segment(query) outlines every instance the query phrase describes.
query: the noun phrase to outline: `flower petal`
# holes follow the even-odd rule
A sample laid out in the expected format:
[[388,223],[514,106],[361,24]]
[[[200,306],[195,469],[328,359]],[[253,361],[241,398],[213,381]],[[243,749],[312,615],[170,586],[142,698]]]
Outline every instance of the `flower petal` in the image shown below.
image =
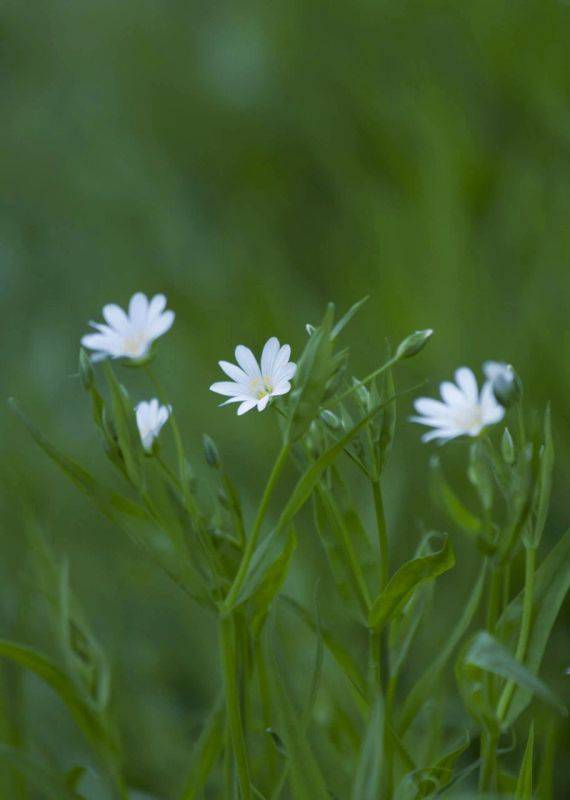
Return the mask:
[[276,385],[271,394],[273,396],[278,396],[283,395],[289,392],[291,388],[291,384],[287,381],[281,381]]
[[263,376],[269,376],[273,375],[274,363],[280,349],[279,340],[275,337],[271,337],[266,343],[263,349],[261,357],[261,372]]
[[123,333],[128,328],[129,322],[128,318],[124,310],[115,304],[108,304],[103,307],[102,313],[108,325],[118,333]]
[[466,403],[466,398],[464,394],[454,383],[447,381],[440,384],[440,393],[443,400],[449,407],[463,407]]
[[175,318],[175,313],[170,310],[164,312],[154,320],[150,320],[147,324],[149,328],[147,332],[150,340],[152,341],[167,332],[173,325]]
[[419,414],[430,416],[445,417],[449,415],[449,407],[440,401],[430,398],[423,397],[415,399],[414,403],[414,407]]
[[234,383],[231,381],[218,381],[217,383],[213,383],[210,387],[210,391],[219,394],[224,394],[230,397],[235,397],[239,394],[244,394],[243,387],[238,383]]
[[291,347],[286,344],[281,347],[276,357],[273,366],[273,370],[275,374],[284,367],[288,363],[291,353]]
[[248,383],[249,381],[248,375],[238,366],[223,360],[218,362],[221,369],[233,380],[238,383]]
[[455,379],[457,384],[468,400],[473,403],[477,403],[479,398],[477,382],[473,371],[467,367],[461,367],[455,371]]
[[255,407],[257,401],[253,399],[248,399],[241,403],[237,410],[237,415],[242,415]]
[[242,368],[249,378],[261,377],[261,373],[256,359],[252,351],[248,348],[242,345],[237,345],[235,352],[235,357],[240,367]]
[[216,382],[210,386],[210,390],[216,393],[224,395],[233,397],[238,395],[243,394],[243,387],[238,384],[234,382],[222,381],[224,382]]
[[266,395],[257,401],[257,408],[260,412],[264,410],[267,406],[269,402],[270,398],[270,395]]
[[148,311],[148,300],[145,294],[138,292],[131,297],[129,304],[129,317],[131,322],[138,327],[143,327],[146,323]]

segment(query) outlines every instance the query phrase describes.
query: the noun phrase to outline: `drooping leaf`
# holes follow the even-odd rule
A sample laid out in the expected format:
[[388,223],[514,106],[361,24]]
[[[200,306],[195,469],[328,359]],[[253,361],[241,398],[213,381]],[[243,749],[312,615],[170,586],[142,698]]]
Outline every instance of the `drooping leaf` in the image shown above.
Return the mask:
[[507,649],[486,631],[480,631],[472,637],[459,656],[456,666],[456,675],[461,692],[469,710],[481,723],[498,731],[495,709],[489,709],[483,694],[484,673],[490,673],[511,681],[529,691],[565,715],[566,711],[561,702],[547,686],[523,665],[516,660]]
[[413,592],[427,580],[433,579],[453,567],[455,563],[455,558],[453,550],[447,536],[445,536],[441,548],[429,555],[413,559],[400,567],[377,598],[371,607],[368,621],[371,628],[381,629],[392,616],[410,597]]

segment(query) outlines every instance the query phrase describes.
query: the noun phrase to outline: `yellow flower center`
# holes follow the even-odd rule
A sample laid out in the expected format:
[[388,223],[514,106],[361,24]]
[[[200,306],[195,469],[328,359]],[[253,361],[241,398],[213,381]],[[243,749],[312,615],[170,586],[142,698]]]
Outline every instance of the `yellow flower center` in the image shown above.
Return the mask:
[[142,332],[125,338],[123,342],[123,349],[124,355],[134,358],[139,358],[144,354],[147,344],[146,337]]
[[273,392],[273,387],[269,377],[266,376],[252,379],[250,383],[250,390],[255,395],[258,400]]

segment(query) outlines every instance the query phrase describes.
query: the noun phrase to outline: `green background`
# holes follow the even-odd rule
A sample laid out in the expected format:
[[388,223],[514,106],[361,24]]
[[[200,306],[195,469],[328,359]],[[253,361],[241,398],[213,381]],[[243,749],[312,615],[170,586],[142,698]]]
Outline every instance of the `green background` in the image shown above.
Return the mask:
[[[479,0],[470,3],[355,0],[351,2],[207,2],[131,0],[7,0],[1,7],[0,231],[2,557],[0,561],[1,634],[50,648],[24,550],[24,520],[31,511],[59,552],[69,555],[74,587],[115,668],[116,697],[134,783],[165,798],[178,788],[192,742],[218,683],[212,621],[187,602],[117,530],[100,518],[44,457],[7,410],[4,399],[14,394],[50,438],[109,482],[114,479],[102,453],[76,373],[79,338],[107,301],[125,305],[133,291],[165,292],[177,316],[174,328],[160,343],[156,369],[169,391],[198,474],[205,474],[199,438],[205,430],[215,437],[251,509],[279,444],[273,414],[237,416],[220,408],[207,386],[220,378],[216,360],[230,358],[237,342],[259,349],[271,334],[301,351],[306,321],[317,322],[330,299],[342,310],[367,293],[371,299],[346,334],[356,374],[363,375],[383,360],[387,338],[396,343],[415,328],[434,327],[436,334],[427,349],[396,376],[400,389],[428,379],[427,394],[463,363],[477,370],[487,358],[512,361],[522,377],[529,409],[552,404],[557,454],[556,482],[546,541],[552,543],[568,523],[570,355],[569,299],[570,207],[570,5],[566,2]],[[409,424],[411,397],[400,403],[400,425],[387,478],[387,502],[395,560],[411,553],[422,526],[443,524],[429,499],[425,476],[432,447],[419,443],[420,429]],[[26,728],[35,749],[65,767],[81,761],[85,751],[60,705],[32,679],[27,680]],[[549,649],[544,675],[563,692],[563,669],[570,662],[560,627]],[[445,580],[438,636],[444,635],[446,614],[456,610],[461,578]],[[137,400],[152,395],[142,375],[121,371]],[[462,465],[465,448],[453,444],[441,453],[450,464]]]

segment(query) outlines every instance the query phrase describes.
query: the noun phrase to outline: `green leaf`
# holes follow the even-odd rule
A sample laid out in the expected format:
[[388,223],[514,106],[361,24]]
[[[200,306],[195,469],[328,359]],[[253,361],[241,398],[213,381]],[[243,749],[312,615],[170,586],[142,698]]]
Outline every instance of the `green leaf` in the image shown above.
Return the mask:
[[0,766],[2,770],[11,769],[17,772],[41,793],[41,797],[47,800],[82,800],[82,796],[67,784],[65,777],[16,748],[0,743]]
[[433,579],[453,567],[455,563],[455,556],[448,537],[444,536],[443,544],[440,549],[429,555],[414,559],[406,563],[397,570],[371,607],[368,621],[369,627],[381,629],[407,600],[418,587],[427,580]]
[[[563,602],[570,588],[570,529],[562,537],[536,571],[533,595],[533,611],[530,631],[525,658],[525,666],[532,674],[538,672],[553,627]],[[500,638],[514,649],[521,622],[524,599],[524,589],[506,608],[499,620],[498,629]],[[505,721],[507,725],[512,725],[529,704],[533,693],[525,686],[518,686],[515,690]]]
[[363,305],[368,301],[369,297],[368,295],[352,305],[346,313],[337,322],[331,332],[331,338],[333,341],[358,312]]
[[118,493],[103,486],[86,470],[62,453],[48,441],[21,410],[15,400],[12,398],[8,401],[11,408],[21,420],[38,446],[55,462],[80,490],[85,493],[105,516],[112,520],[117,520],[120,514],[134,519],[148,520],[147,512],[130,499]]
[[[333,633],[321,624],[319,628],[323,643],[341,670],[362,698],[367,695],[367,687],[366,682],[358,664],[348,649],[340,643]],[[300,603],[286,594],[280,598],[290,606],[309,629],[317,634],[317,627],[309,611]]]
[[532,722],[530,728],[529,734],[520,770],[517,781],[515,793],[515,800],[533,800],[533,764],[534,742],[534,722]]
[[317,482],[322,474],[338,457],[357,434],[373,419],[376,414],[390,402],[393,402],[394,398],[388,400],[376,406],[353,426],[350,430],[315,461],[310,466],[298,481],[291,495],[276,524],[278,530],[285,528],[292,520],[294,516],[298,513],[310,496]]
[[224,742],[225,709],[223,692],[221,692],[215,702],[209,714],[202,731],[192,751],[189,770],[180,800],[196,800],[201,797],[201,793],[206,783],[209,774],[222,751]]
[[523,665],[516,661],[507,649],[486,631],[480,631],[467,643],[458,660],[456,667],[456,674],[461,691],[467,706],[475,718],[485,725],[497,729],[495,710],[490,710],[486,705],[483,694],[484,673],[490,673],[509,680],[526,689],[562,713],[566,713],[565,707],[549,688]]
[[74,683],[68,677],[56,664],[33,648],[6,640],[0,640],[0,656],[8,659],[31,671],[56,692],[92,746],[103,758],[106,762],[116,768],[120,760],[120,748],[117,732],[106,717],[102,717],[88,701],[82,697]]
[[553,800],[553,778],[557,733],[555,724],[555,720],[551,718],[548,722],[546,733],[542,737],[542,748],[536,793],[537,800]]
[[433,500],[449,517],[451,521],[467,534],[476,535],[481,531],[482,523],[480,519],[466,508],[447,482],[443,473],[439,457],[433,456],[430,461],[430,488]]
[[327,383],[331,376],[334,368],[333,359],[333,347],[331,335],[334,315],[334,307],[330,303],[320,327],[311,335],[299,360],[295,380],[295,386],[290,395],[289,408],[289,420],[286,433],[286,440],[292,443],[296,441],[305,433],[313,419],[317,416],[321,402],[325,394]]
[[133,485],[137,487],[141,486],[143,479],[142,459],[144,455],[136,421],[134,408],[124,387],[118,383],[110,363],[106,361],[103,366],[104,372],[111,395],[111,403],[112,421],[117,434],[119,445],[125,464],[126,472]]
[[474,617],[479,605],[485,583],[486,569],[486,561],[481,568],[479,576],[462,613],[451,633],[446,639],[434,660],[421,677],[414,685],[407,696],[400,714],[398,724],[398,730],[402,737],[427,700],[432,696],[434,688],[453,652],[466,632]]
[[364,798],[378,799],[383,796],[383,778],[385,723],[383,695],[379,691],[371,708],[370,717],[357,765],[351,793],[351,800],[364,800]]
[[274,598],[278,593],[286,579],[293,556],[297,546],[297,537],[292,527],[286,536],[280,536],[276,530],[272,531],[261,544],[253,556],[247,576],[242,589],[235,603],[236,607],[251,597],[255,607],[253,626],[257,629],[257,624],[267,613]]

